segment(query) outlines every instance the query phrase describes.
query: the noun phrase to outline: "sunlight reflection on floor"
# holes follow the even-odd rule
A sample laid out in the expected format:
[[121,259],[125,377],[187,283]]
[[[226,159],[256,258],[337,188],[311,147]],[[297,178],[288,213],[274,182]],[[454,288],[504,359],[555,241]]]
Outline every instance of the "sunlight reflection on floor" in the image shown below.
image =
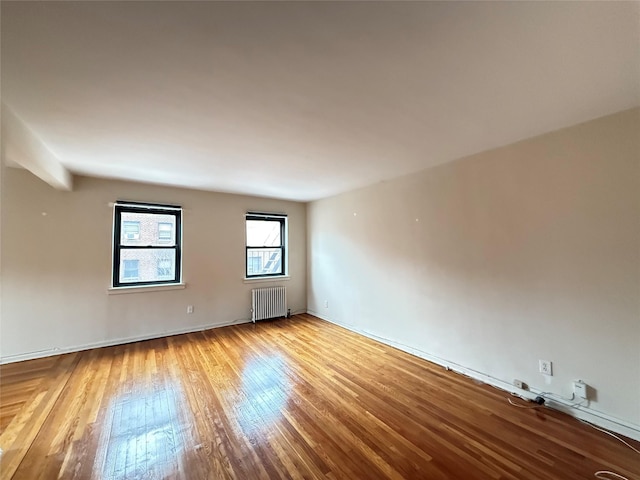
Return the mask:
[[290,391],[290,383],[286,374],[288,365],[281,355],[277,354],[271,356],[251,359],[244,365],[241,376],[243,397],[238,407],[238,419],[244,432],[249,433],[257,429],[270,428],[276,421],[282,417],[282,410],[286,405]]
[[166,388],[151,387],[147,390],[128,392],[113,400],[108,413],[111,418],[110,431],[105,431],[102,436],[107,438],[106,452],[101,466],[97,463],[100,478],[109,480],[137,478],[163,478],[178,471],[178,460],[184,447],[177,404],[177,399],[182,393],[173,386]]

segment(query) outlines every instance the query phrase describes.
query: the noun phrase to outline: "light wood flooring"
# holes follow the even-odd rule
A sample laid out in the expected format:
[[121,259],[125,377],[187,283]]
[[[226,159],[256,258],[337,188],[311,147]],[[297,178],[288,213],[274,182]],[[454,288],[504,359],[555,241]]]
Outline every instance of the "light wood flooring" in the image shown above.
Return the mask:
[[5,365],[0,368],[0,479],[259,479],[300,478],[355,479],[588,479],[598,470],[612,470],[631,479],[640,480],[640,456],[612,438],[558,412],[547,409],[521,409],[510,406],[503,392],[305,314],[286,320],[248,324]]

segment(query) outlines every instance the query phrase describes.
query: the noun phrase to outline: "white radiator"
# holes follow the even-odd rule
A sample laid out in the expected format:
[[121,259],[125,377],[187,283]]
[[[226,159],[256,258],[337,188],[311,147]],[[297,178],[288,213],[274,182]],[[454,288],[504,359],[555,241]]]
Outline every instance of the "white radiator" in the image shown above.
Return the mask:
[[254,321],[287,316],[286,286],[278,286],[276,287],[271,287],[252,289],[252,321]]

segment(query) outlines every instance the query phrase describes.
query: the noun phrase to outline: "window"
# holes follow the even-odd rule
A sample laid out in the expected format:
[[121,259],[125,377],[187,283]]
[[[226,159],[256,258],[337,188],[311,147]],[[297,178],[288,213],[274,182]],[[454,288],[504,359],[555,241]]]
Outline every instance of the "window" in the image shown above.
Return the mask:
[[122,227],[123,240],[138,240],[140,233],[140,223],[137,221],[124,221]]
[[173,223],[162,222],[158,224],[158,241],[164,243],[168,243],[172,242],[173,238]]
[[139,275],[139,260],[135,259],[136,260],[123,260],[124,269],[123,274],[124,279],[131,281],[132,280],[137,280]]
[[286,216],[282,215],[253,213],[247,213],[246,218],[246,278],[257,277],[280,276],[286,275]]
[[252,254],[247,256],[247,273],[250,275],[262,271],[262,259],[260,255],[256,255],[253,251]]
[[129,202],[116,202],[114,211],[113,250],[113,263],[112,286],[117,287],[181,283],[181,219],[182,211],[180,207]]
[[158,258],[157,261],[157,278],[173,278],[173,264],[171,258]]

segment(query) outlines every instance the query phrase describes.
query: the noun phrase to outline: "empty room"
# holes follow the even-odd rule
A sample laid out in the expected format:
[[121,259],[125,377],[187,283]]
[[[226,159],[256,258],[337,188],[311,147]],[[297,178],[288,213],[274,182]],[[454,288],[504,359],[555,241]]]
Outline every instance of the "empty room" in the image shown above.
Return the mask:
[[1,1],[0,294],[0,480],[419,479],[640,480],[640,2],[168,1]]

